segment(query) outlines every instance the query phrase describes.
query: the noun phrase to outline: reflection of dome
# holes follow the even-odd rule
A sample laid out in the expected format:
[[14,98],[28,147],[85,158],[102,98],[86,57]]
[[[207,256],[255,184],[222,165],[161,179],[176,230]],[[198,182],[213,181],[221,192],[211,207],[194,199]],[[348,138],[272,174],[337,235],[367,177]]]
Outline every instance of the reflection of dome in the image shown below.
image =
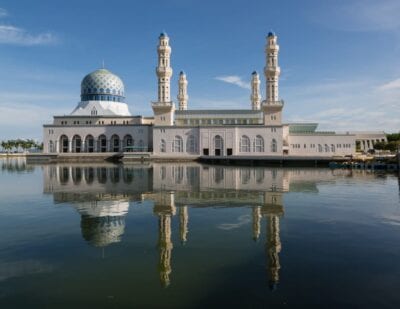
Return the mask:
[[122,236],[124,232],[125,224],[124,217],[120,216],[95,217],[91,217],[84,214],[81,219],[81,229],[83,238],[87,241],[92,245],[96,247],[104,247],[109,245],[113,243],[120,242]]
[[109,71],[105,69],[99,69],[85,76],[81,83],[81,101],[87,101],[91,100],[96,101],[109,101],[124,102],[124,85],[121,79],[117,76]]

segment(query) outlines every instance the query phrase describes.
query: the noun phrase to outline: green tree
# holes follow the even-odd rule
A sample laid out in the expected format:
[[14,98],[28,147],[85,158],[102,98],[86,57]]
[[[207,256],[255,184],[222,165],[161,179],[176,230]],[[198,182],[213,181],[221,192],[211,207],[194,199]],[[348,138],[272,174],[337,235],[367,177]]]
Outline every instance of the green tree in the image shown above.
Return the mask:
[[386,135],[388,142],[391,142],[400,141],[400,133],[391,133],[393,134],[388,134]]

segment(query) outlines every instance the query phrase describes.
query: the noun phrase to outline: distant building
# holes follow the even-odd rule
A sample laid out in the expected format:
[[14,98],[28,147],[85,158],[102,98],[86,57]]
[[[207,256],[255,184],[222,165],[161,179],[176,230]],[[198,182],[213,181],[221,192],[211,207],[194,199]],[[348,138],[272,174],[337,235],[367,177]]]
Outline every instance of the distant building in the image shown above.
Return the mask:
[[149,152],[158,157],[175,157],[173,158],[208,156],[279,156],[283,155],[304,156],[342,156],[355,154],[356,149],[364,151],[374,148],[374,143],[387,140],[384,132],[356,132],[350,131],[342,133],[317,131],[317,123],[282,123],[282,114],[285,102],[279,99],[279,84],[280,68],[278,62],[279,47],[276,34],[269,32],[265,48],[266,64],[264,70],[266,93],[266,98],[262,101],[260,91],[260,78],[257,72],[252,72],[251,83],[250,108],[241,110],[226,110],[216,109],[194,110],[188,109],[187,76],[182,70],[179,75],[178,110],[171,98],[170,85],[173,72],[170,64],[171,50],[168,34],[160,33],[158,48],[158,64],[156,70],[158,81],[158,100],[151,103],[154,117],[132,116],[125,101],[124,84],[118,76],[103,68],[88,74],[81,82],[81,101],[70,115],[55,116],[52,124],[44,125],[44,153],[136,152]]

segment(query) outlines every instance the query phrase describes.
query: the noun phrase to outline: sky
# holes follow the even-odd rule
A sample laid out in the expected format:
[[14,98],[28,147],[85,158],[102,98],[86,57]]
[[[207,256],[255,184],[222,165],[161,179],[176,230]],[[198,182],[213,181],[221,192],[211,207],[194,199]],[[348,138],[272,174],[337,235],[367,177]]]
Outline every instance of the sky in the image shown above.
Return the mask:
[[285,102],[283,114],[284,122],[319,122],[319,130],[383,130],[387,132],[399,132],[400,126],[400,0],[326,0],[279,1],[261,0],[223,0],[115,1],[7,0],[0,2],[0,140],[12,138],[27,138],[42,139],[42,124],[52,122],[52,116],[69,114],[80,100],[80,83],[85,75],[101,67],[103,60],[106,68],[121,77],[125,85],[126,100],[133,115],[152,115],[150,102],[157,99],[157,83],[155,68],[157,61],[156,48],[160,31],[168,33],[172,50],[171,62],[174,72],[171,85],[171,97],[176,98],[179,71],[184,70],[188,79],[189,109],[250,109],[250,94],[249,83],[253,70],[260,72],[262,93],[265,98],[265,80],[264,75],[266,34],[271,30],[277,34],[280,47],[279,61],[281,69],[280,96]]

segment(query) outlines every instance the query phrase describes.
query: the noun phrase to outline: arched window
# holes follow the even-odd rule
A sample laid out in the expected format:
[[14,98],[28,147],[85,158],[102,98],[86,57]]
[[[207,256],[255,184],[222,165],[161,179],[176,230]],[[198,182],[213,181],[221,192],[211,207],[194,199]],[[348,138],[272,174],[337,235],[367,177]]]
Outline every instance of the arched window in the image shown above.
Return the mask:
[[160,152],[161,152],[165,153],[166,151],[166,141],[163,139],[161,139],[160,148]]
[[335,152],[335,145],[333,144],[331,144],[331,152]]
[[250,152],[250,140],[247,136],[243,135],[241,138],[240,143],[240,152]]
[[60,138],[60,152],[61,152],[65,153],[69,151],[69,141],[67,136],[66,135],[62,135]]
[[119,152],[120,150],[120,140],[118,135],[114,134],[113,136],[112,134],[111,140],[110,151],[113,152]]
[[182,137],[181,137],[177,135],[178,136],[175,136],[172,146],[172,151],[175,152],[183,152],[183,141]]
[[195,137],[192,135],[190,135],[187,140],[187,144],[186,149],[188,153],[196,153],[197,151],[197,146]]
[[83,151],[90,152],[94,152],[94,139],[92,135],[88,135],[87,137],[86,135],[85,142],[85,150]]
[[277,152],[277,143],[276,139],[272,139],[271,144],[271,152]]
[[261,137],[263,136],[257,135],[254,141],[254,152],[264,152],[264,139]]
[[105,135],[100,135],[98,138],[98,151],[101,152],[107,152],[107,140]]
[[329,152],[329,147],[326,143],[325,146],[325,152]]
[[82,151],[82,140],[80,136],[78,135],[74,135],[72,141],[72,152],[79,153]]
[[124,136],[123,143],[123,151],[131,152],[133,151],[134,141],[131,135],[129,134],[128,134]]
[[323,148],[321,144],[318,144],[318,152],[323,152]]
[[215,156],[222,156],[223,154],[223,148],[224,146],[223,139],[220,135],[216,135],[214,138],[214,144]]

